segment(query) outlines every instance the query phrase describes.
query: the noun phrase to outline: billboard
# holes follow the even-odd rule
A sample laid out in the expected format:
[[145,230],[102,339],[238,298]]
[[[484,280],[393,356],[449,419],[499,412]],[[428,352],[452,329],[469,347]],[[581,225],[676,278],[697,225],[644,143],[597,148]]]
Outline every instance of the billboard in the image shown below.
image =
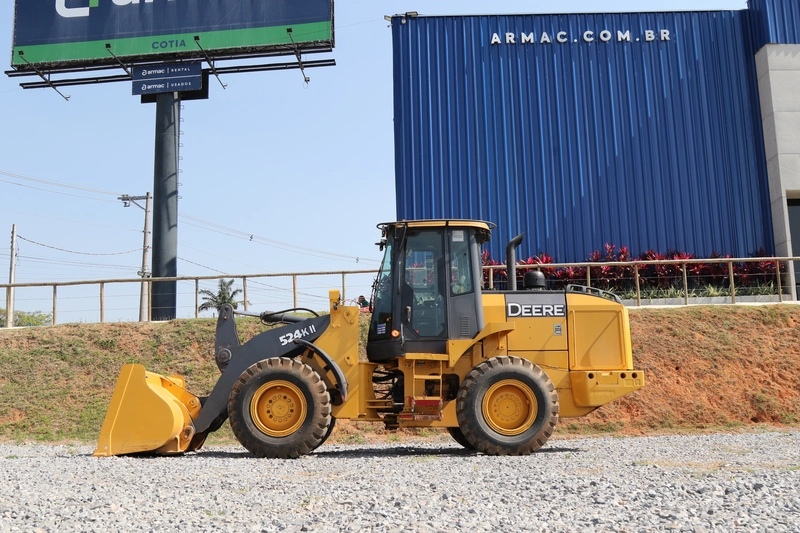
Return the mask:
[[118,59],[126,63],[205,57],[204,50],[211,57],[269,54],[294,52],[296,46],[303,50],[333,48],[333,0],[16,0],[12,61],[12,67],[18,70],[29,70],[31,65],[53,69],[118,63]]

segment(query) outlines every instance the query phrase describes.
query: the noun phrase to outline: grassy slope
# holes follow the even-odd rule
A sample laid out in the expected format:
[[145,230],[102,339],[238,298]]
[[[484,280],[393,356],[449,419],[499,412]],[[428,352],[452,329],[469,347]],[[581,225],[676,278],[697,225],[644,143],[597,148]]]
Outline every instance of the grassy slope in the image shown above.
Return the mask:
[[[647,371],[647,386],[640,391],[606,406],[584,418],[562,420],[558,430],[560,434],[593,431],[651,432],[672,429],[722,428],[760,423],[795,425],[800,421],[800,306],[743,307],[723,306],[631,311],[635,367]],[[0,332],[0,440],[76,441],[95,442],[121,363],[136,362],[157,373],[185,375],[189,390],[199,395],[208,394],[219,375],[213,360],[214,320],[203,319],[154,324],[77,324]],[[331,440],[359,442],[384,432],[376,425],[362,426],[340,422]],[[248,339],[262,328],[256,320],[246,319],[238,323],[241,338]],[[230,432],[226,429],[211,443],[230,440]]]

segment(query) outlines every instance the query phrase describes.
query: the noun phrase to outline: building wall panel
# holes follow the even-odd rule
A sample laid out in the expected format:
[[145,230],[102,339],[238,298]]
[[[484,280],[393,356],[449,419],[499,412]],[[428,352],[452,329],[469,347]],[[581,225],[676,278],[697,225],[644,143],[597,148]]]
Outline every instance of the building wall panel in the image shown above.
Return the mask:
[[[395,97],[395,157],[398,218],[413,219],[449,217],[485,219],[497,223],[492,255],[503,260],[504,242],[521,231],[527,234],[519,253],[532,256],[545,251],[560,261],[580,261],[607,243],[629,246],[633,253],[678,249],[703,255],[715,252],[746,255],[761,247],[772,251],[771,223],[750,21],[747,11],[709,12],[438,17],[393,17]],[[521,35],[533,32],[536,42],[521,44]],[[618,40],[617,32],[630,32],[631,42]],[[613,36],[607,43],[600,40],[602,30],[609,30]],[[516,44],[505,44],[505,33],[515,34]],[[568,43],[556,42],[559,31],[568,37]],[[585,31],[593,31],[593,42],[584,41]],[[661,40],[660,29],[669,31],[669,40]],[[653,31],[657,39],[647,42],[647,31]],[[491,44],[495,32],[504,43]],[[539,42],[546,32],[551,43]]]
[[800,44],[800,2],[796,0],[748,0],[748,7],[753,19],[753,31],[756,51],[766,44]]

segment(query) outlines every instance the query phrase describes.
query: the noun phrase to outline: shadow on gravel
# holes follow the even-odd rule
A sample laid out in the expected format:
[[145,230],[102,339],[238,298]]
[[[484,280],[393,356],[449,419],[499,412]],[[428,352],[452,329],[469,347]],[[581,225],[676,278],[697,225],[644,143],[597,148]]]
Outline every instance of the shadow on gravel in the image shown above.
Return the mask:
[[[360,446],[357,448],[341,450],[330,450],[320,449],[304,457],[339,458],[373,458],[404,456],[419,457],[437,456],[442,457],[463,457],[484,455],[477,452],[460,448],[446,447],[439,448],[431,447],[418,447],[406,446],[369,448]],[[202,451],[191,455],[196,457],[225,459],[240,458],[256,458],[252,454],[246,451],[239,452],[221,451]],[[579,448],[555,447],[548,447],[538,451],[533,455],[560,453],[576,453],[584,451]]]
[[224,451],[220,450],[211,451],[201,450],[192,454],[187,454],[188,456],[192,456],[206,458],[222,458],[226,459],[239,458],[256,458],[253,454],[243,448],[241,451]]
[[[362,447],[345,450],[327,450],[322,449],[313,453],[313,455],[324,457],[351,458],[378,457],[405,456],[450,456],[454,457],[465,456],[480,456],[485,455],[471,450],[460,448],[445,447],[439,448],[425,447],[399,446],[397,447],[388,447],[372,448]],[[578,448],[553,447],[551,448],[543,448],[532,455],[556,453],[574,453],[584,451]]]
[[[403,446],[370,448],[363,446],[350,449],[326,450],[322,448],[303,457],[322,457],[351,458],[407,456],[418,457],[440,456],[445,457],[456,457],[479,456],[484,455],[472,450],[450,447],[425,447]],[[255,455],[243,449],[241,451],[213,450],[201,450],[197,452],[188,452],[182,456],[189,458],[246,459],[254,459]],[[580,448],[558,447],[548,447],[538,450],[532,455],[562,453],[578,453],[584,451]],[[151,454],[144,453],[140,454],[130,454],[123,457],[145,460],[150,459],[159,459],[164,457]],[[90,454],[70,455],[70,457],[90,457]]]

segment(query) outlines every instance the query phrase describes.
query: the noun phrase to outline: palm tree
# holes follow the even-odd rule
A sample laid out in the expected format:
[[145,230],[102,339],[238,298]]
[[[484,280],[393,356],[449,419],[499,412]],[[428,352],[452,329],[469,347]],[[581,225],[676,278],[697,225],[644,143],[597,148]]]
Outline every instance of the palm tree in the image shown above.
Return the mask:
[[208,290],[201,290],[198,292],[202,295],[204,302],[198,308],[199,311],[205,311],[213,308],[219,311],[223,305],[230,304],[236,310],[239,302],[235,301],[235,297],[243,291],[239,288],[231,292],[231,287],[234,281],[233,279],[226,281],[224,278],[219,280],[218,290],[216,294]]

